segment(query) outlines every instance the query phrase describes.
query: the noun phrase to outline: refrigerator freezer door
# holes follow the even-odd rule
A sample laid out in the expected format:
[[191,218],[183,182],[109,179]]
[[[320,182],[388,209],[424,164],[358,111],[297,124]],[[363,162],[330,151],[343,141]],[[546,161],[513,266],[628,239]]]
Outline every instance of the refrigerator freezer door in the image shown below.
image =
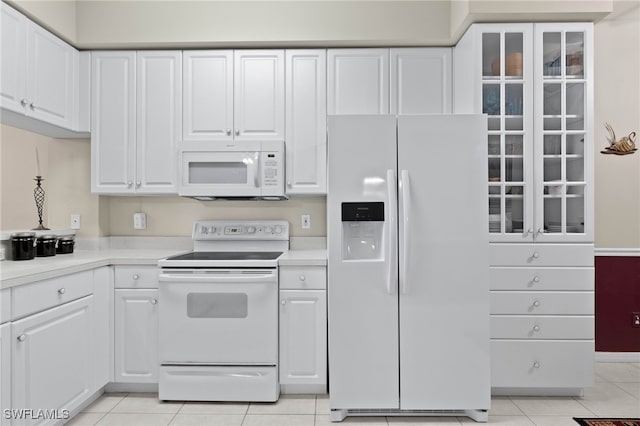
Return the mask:
[[400,116],[398,120],[398,166],[400,178],[399,204],[400,240],[400,409],[419,410],[486,409],[490,403],[489,318],[487,211],[486,196],[487,168],[486,155],[486,117],[479,115],[434,115],[430,116]]
[[[328,195],[327,199],[329,247],[328,287],[330,384],[330,407],[337,409],[393,409],[399,407],[398,312],[397,282],[395,273],[390,277],[397,254],[395,243],[395,221],[395,191],[389,191],[388,178],[395,186],[396,152],[396,116],[331,116],[328,120]],[[384,202],[384,219],[382,233],[382,247],[372,259],[359,259],[345,255],[343,240],[345,228],[341,219],[343,202]],[[359,222],[364,228],[373,227],[376,222]],[[344,222],[350,226],[356,222]]]

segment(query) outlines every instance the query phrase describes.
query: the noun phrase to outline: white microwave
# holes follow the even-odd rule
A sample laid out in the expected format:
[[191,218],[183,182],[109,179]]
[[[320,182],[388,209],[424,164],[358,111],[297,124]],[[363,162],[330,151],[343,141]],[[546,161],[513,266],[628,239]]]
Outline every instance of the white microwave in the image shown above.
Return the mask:
[[284,180],[285,166],[285,148],[284,141],[238,142],[232,145],[200,142],[185,143],[180,150],[180,177],[178,189],[179,195],[202,200],[231,199],[260,199],[269,200],[286,199]]

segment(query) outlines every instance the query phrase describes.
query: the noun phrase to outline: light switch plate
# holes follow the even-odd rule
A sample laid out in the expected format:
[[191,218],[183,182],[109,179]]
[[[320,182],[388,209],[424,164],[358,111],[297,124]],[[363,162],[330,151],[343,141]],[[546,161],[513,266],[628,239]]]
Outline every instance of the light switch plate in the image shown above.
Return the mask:
[[80,229],[81,223],[81,215],[77,214],[71,214],[70,219],[70,225],[71,229],[78,230]]

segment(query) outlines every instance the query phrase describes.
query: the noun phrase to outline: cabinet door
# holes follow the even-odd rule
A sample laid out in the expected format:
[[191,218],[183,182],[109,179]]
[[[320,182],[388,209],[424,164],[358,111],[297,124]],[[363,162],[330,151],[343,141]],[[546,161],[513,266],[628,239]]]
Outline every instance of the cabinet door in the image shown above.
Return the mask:
[[233,141],[233,51],[227,50],[213,50],[209,51],[183,51],[183,141]]
[[280,290],[280,363],[279,367],[281,384],[316,385],[326,385],[327,380],[326,359],[327,346],[326,291],[322,290]]
[[488,193],[490,242],[532,242],[536,231],[534,217],[534,169],[533,94],[533,47],[532,26],[528,23],[507,25],[482,25],[478,34],[480,40],[481,60],[477,72],[481,75],[482,113],[488,114],[488,168],[489,172]]
[[2,2],[0,3],[1,19],[1,48],[0,52],[1,58],[0,65],[1,69],[0,100],[2,108],[21,113],[25,113],[26,93],[26,19],[19,13]]
[[72,410],[79,406],[92,392],[92,332],[91,325],[93,296],[88,296],[70,303],[27,317],[12,324],[13,346],[13,360],[12,397],[13,409],[45,409]]
[[131,290],[117,289],[115,295],[115,382],[124,383],[158,383],[158,290]]
[[283,140],[285,131],[284,124],[285,109],[284,76],[284,50],[243,50],[235,52],[234,67],[234,132],[236,140],[248,140],[252,139],[269,140]]
[[43,121],[69,129],[73,128],[73,123],[74,102],[78,92],[78,53],[74,48],[34,23],[27,22],[27,98],[29,102],[27,109],[27,114]]
[[328,105],[328,114],[389,114],[389,49],[333,49],[328,51],[328,91],[327,95]]
[[287,50],[286,55],[286,160],[287,194],[319,194],[326,193],[326,50]]
[[137,193],[150,193],[177,194],[177,146],[182,134],[182,60],[180,51],[137,52],[136,115],[137,119],[136,146],[136,179],[135,184]]
[[439,114],[451,113],[451,93],[452,89],[451,74],[452,53],[450,48],[395,48],[390,50],[390,114],[426,114],[430,113]]
[[133,185],[135,170],[135,140],[136,136],[135,85],[135,52],[123,51],[93,52],[92,58],[91,157],[92,192],[105,193],[132,193],[136,190]]
[[592,24],[535,24],[535,85],[536,89],[535,132],[536,230],[536,241],[553,242],[583,242],[593,241],[593,170],[593,140],[593,43]]
[[5,418],[4,409],[11,409],[11,370],[11,324],[7,323],[0,326],[0,417],[0,425],[5,426],[11,424],[11,420]]

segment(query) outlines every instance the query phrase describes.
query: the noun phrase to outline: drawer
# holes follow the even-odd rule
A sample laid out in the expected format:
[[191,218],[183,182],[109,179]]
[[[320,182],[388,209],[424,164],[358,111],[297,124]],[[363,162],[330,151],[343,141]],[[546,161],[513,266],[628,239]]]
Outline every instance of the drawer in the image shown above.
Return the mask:
[[594,339],[594,316],[526,316],[492,315],[490,321],[491,339],[544,339],[587,340]]
[[124,265],[115,267],[115,288],[158,288],[159,273],[159,269],[157,266],[149,265]]
[[594,291],[594,268],[590,267],[564,268],[534,267],[489,267],[489,284],[491,290],[539,290]]
[[0,323],[4,323],[9,321],[12,319],[11,304],[11,289],[7,288],[0,290]]
[[592,386],[594,374],[594,341],[550,341],[492,340],[491,345],[491,387],[537,388],[554,387],[578,388]]
[[323,266],[287,266],[279,268],[280,278],[280,289],[318,289],[322,290],[326,289],[326,268]]
[[57,306],[93,293],[93,270],[89,270],[77,273],[40,281],[33,283],[13,288],[13,317],[18,318],[56,306]]
[[594,267],[594,250],[592,244],[490,244],[489,253],[489,261],[490,266],[575,266]]
[[497,315],[594,315],[594,292],[524,292],[492,291],[490,294],[490,314]]

